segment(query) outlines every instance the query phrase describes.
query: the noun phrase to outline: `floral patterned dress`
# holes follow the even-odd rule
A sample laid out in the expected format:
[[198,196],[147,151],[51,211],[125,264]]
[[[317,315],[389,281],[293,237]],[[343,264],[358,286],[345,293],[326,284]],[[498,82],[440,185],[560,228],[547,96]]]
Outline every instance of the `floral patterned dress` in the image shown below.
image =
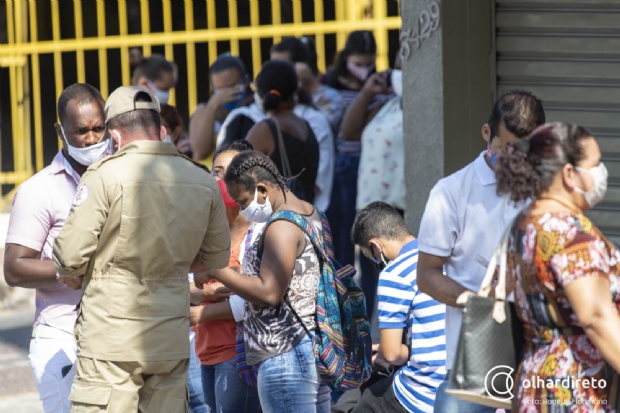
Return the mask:
[[564,212],[522,216],[513,233],[509,246],[509,272],[516,277],[515,303],[526,332],[525,354],[517,375],[516,392],[512,411],[522,413],[586,413],[620,413],[620,380],[581,328],[566,296],[565,289],[570,283],[581,277],[604,277],[610,279],[612,300],[620,318],[620,253],[585,216]]

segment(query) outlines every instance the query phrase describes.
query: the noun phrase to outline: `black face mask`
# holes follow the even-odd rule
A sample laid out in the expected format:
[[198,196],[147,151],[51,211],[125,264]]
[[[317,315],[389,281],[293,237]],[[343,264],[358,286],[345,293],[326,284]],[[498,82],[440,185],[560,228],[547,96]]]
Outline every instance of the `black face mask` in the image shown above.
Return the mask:
[[385,258],[381,250],[380,252],[381,260],[377,260],[374,255],[374,248],[372,244],[370,247],[371,257],[371,261],[374,267],[378,270],[383,270],[389,263]]

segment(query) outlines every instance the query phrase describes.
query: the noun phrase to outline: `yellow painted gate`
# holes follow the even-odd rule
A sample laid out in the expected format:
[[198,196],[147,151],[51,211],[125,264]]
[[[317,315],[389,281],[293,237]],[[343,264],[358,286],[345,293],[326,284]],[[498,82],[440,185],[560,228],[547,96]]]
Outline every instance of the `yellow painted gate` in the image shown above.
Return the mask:
[[378,45],[377,69],[386,69],[398,46],[398,34],[401,24],[398,0],[117,0],[3,0],[4,8],[0,8],[0,107],[2,115],[2,162],[0,176],[3,192],[2,208],[12,197],[15,188],[35,172],[41,170],[59,148],[52,125],[56,120],[56,101],[64,87],[75,82],[87,82],[99,88],[105,99],[117,86],[130,84],[130,48],[141,48],[145,57],[155,52],[163,54],[179,66],[179,80],[169,102],[176,105],[185,117],[192,113],[199,101],[207,101],[209,92],[207,68],[218,54],[229,51],[245,60],[254,75],[258,72],[264,60],[268,59],[270,46],[284,36],[313,36],[317,48],[319,69],[325,70],[336,51],[343,48],[348,32],[360,29],[373,29]]

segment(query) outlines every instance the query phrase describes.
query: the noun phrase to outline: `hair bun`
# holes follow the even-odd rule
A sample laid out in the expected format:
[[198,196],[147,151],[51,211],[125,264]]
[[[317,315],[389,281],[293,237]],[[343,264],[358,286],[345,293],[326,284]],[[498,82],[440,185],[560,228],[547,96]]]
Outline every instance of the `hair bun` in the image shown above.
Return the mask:
[[527,154],[529,152],[530,148],[530,142],[529,140],[517,138],[513,143],[513,146],[518,150],[523,153]]

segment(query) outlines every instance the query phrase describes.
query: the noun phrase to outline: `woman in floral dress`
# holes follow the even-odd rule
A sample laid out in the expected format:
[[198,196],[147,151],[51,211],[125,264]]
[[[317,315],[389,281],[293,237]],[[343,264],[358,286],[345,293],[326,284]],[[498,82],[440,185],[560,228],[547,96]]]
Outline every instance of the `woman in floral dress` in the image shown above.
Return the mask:
[[527,140],[516,140],[500,157],[497,171],[498,191],[506,193],[515,201],[532,200],[531,205],[516,219],[509,247],[509,273],[516,279],[515,300],[519,317],[523,321],[526,333],[525,352],[517,374],[513,412],[541,413],[590,412],[620,413],[620,251],[582,214],[604,198],[607,185],[607,171],[601,160],[601,152],[594,138],[583,127],[562,123],[541,125]]

